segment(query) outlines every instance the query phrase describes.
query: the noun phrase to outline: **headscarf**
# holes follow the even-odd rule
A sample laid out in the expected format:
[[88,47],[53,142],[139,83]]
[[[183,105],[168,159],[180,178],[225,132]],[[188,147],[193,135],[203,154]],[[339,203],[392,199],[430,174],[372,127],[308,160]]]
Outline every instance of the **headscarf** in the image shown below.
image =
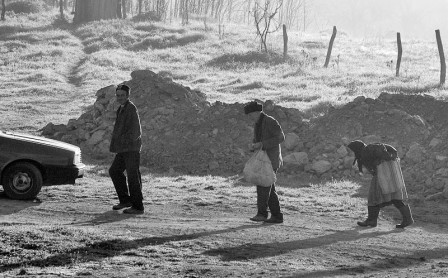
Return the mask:
[[361,158],[361,154],[364,149],[367,145],[363,142],[360,140],[355,140],[351,142],[350,142],[347,147],[351,149],[354,153],[355,154],[355,158],[353,162],[353,166],[356,162],[357,163],[359,171],[362,172],[362,163],[360,159]]
[[254,112],[258,112],[262,111],[263,106],[262,104],[255,102],[257,101],[253,101],[251,102],[250,102],[244,106],[244,110],[245,114],[248,114]]

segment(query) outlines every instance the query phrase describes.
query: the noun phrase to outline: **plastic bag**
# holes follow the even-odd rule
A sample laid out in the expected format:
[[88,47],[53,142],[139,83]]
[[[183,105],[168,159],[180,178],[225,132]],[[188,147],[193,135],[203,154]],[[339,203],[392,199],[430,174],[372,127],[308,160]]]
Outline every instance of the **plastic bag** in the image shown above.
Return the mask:
[[258,150],[246,163],[243,172],[245,180],[248,182],[259,186],[268,187],[275,183],[276,179],[276,173],[273,171],[272,164],[266,152],[262,150]]

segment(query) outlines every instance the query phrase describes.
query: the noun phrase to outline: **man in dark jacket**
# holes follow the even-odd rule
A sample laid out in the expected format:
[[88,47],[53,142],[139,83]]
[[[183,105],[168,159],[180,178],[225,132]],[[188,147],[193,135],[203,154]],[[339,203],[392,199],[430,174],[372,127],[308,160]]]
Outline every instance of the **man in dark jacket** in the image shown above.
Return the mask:
[[[140,153],[142,144],[141,139],[142,132],[137,107],[129,100],[130,92],[130,87],[126,85],[122,84],[117,86],[116,91],[116,95],[117,101],[120,105],[116,114],[116,118],[110,145],[110,151],[116,153],[115,158],[109,170],[109,173],[117,193],[119,200],[119,204],[113,206],[114,211],[124,208],[128,208],[122,212],[129,214],[142,214],[144,211],[142,191],[141,175],[139,170],[140,162]],[[126,169],[127,181],[124,172]]]
[[[280,145],[285,139],[283,131],[279,123],[272,117],[264,113],[262,104],[253,101],[244,106],[244,113],[249,116],[255,122],[253,143],[249,147],[251,151],[258,150],[260,148],[266,152],[272,164],[275,173],[283,163],[281,153],[281,147]],[[257,202],[258,212],[256,216],[249,218],[253,221],[263,221],[269,223],[283,223],[283,215],[281,212],[278,196],[275,187],[275,183],[269,187],[265,187],[257,185]],[[268,219],[268,206],[271,213],[271,218]]]

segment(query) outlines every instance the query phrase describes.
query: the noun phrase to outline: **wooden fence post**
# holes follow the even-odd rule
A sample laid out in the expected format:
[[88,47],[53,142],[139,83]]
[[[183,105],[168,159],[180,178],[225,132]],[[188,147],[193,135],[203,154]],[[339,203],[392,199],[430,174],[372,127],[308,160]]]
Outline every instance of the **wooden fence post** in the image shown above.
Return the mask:
[[333,28],[333,32],[331,37],[328,49],[326,59],[324,66],[326,68],[327,68],[330,60],[333,44],[334,40],[336,36],[337,30],[335,25]]
[[439,30],[435,30],[437,43],[438,47],[439,54],[440,58],[441,67],[440,80],[440,86],[444,85],[445,81],[446,73],[446,65],[443,47]]
[[287,33],[286,26],[287,25],[283,24],[283,34],[284,48],[283,55],[285,59],[287,57],[288,47],[288,37]]
[[398,54],[396,66],[396,77],[399,77],[399,73],[400,69],[402,54],[402,49],[401,36],[399,32],[397,32],[397,40]]

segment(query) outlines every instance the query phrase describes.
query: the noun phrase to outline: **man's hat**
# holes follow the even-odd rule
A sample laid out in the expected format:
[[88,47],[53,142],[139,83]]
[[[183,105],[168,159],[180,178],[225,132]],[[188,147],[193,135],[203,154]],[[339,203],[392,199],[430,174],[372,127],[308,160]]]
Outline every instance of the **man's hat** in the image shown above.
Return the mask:
[[126,91],[128,95],[130,92],[130,87],[124,84],[119,84],[116,89],[116,91],[121,90]]

